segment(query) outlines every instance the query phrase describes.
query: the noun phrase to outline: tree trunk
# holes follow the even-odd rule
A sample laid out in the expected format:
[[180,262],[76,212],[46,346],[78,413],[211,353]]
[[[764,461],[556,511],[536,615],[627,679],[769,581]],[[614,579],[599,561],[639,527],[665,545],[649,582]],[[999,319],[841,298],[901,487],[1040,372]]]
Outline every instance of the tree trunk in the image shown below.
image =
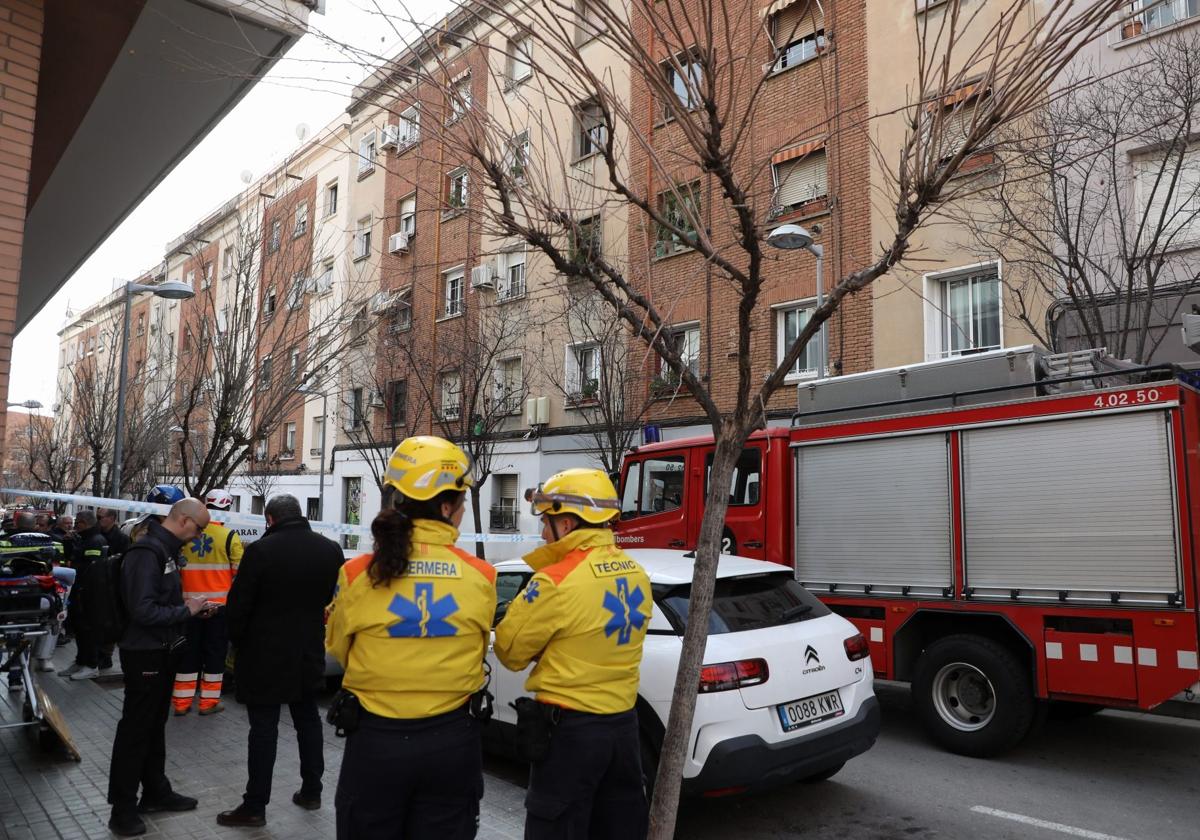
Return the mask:
[[718,558],[728,501],[728,489],[733,472],[749,429],[718,432],[703,516],[701,522],[688,610],[688,621],[684,636],[669,718],[659,762],[654,796],[650,816],[649,840],[671,840],[674,835],[684,763],[692,727],[701,669],[705,653]]
[[[480,488],[478,484],[470,486],[470,497],[475,529],[475,533],[479,535],[483,533],[481,518],[481,504],[479,492]],[[478,558],[485,559],[485,546],[481,539],[477,539],[475,543],[475,553]]]

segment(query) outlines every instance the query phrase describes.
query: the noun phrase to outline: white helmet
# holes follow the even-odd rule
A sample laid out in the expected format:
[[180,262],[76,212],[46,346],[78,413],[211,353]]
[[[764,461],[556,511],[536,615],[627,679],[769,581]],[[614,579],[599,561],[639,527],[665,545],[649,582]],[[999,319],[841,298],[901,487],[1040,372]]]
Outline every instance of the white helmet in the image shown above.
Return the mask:
[[231,508],[233,501],[231,494],[227,491],[223,489],[214,489],[209,491],[205,498],[205,503],[207,507],[222,510],[228,510]]

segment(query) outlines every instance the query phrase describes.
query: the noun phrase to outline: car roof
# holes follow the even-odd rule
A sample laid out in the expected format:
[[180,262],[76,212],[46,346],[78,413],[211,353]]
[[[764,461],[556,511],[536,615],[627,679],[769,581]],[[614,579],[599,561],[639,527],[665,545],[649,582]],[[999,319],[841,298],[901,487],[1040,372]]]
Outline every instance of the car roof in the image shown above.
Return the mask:
[[[627,553],[639,563],[647,573],[652,583],[669,585],[691,583],[695,562],[694,553],[671,549],[626,549]],[[790,572],[789,568],[776,563],[731,555],[720,555],[716,577],[721,578],[783,572]],[[530,567],[521,559],[496,561],[495,566],[498,571],[531,571]]]

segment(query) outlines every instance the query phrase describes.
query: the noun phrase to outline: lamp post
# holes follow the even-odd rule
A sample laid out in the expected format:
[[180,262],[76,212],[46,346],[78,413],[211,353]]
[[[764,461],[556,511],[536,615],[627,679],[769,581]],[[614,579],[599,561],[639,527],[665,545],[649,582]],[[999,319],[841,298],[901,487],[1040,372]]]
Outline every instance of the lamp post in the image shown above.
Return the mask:
[[297,393],[308,396],[322,396],[322,421],[320,447],[319,490],[317,521],[323,521],[323,508],[325,489],[325,468],[327,421],[327,391],[318,390],[304,383],[295,388]]
[[120,493],[124,438],[125,400],[127,381],[127,358],[133,293],[150,292],[156,296],[168,299],[181,300],[193,297],[195,293],[188,283],[180,281],[166,281],[156,285],[151,285],[126,282],[124,289],[124,307],[122,337],[119,362],[116,422],[114,449],[114,460],[111,472],[111,498],[119,498]]
[[[801,225],[785,224],[776,228],[767,235],[766,240],[769,245],[784,250],[808,250],[816,259],[816,308],[820,308],[823,302],[823,272],[824,250],[822,245],[814,243],[813,235]],[[825,324],[823,321],[819,329],[817,352],[816,378],[825,377],[826,361],[826,331]]]

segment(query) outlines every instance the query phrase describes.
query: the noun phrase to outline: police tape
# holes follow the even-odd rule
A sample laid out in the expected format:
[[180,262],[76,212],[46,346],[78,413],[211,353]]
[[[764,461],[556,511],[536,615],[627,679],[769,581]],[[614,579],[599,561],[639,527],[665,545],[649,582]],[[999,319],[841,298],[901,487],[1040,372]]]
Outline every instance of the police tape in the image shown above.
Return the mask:
[[[0,488],[0,496],[13,496],[34,497],[97,508],[102,507],[126,511],[137,514],[151,514],[164,516],[170,512],[170,505],[157,504],[143,501],[10,488]],[[215,510],[210,510],[210,517],[218,522],[237,528],[253,528],[260,532],[266,529],[265,516]],[[515,533],[492,534],[460,533],[458,543],[509,543],[542,542],[541,536]],[[313,529],[326,535],[353,536],[371,538],[370,525],[309,520]]]

